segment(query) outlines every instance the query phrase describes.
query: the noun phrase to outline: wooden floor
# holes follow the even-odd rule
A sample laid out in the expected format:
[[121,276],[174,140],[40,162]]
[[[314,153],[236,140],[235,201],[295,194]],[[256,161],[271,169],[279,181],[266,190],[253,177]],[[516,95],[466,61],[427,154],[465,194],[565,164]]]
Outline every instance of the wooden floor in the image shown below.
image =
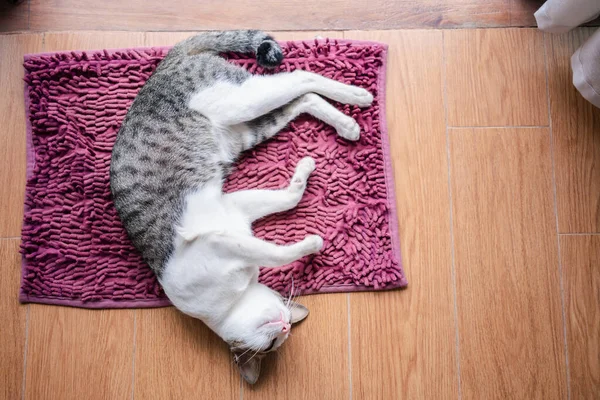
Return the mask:
[[304,30],[327,29],[339,30],[360,29],[364,30],[381,29],[461,27],[465,28],[484,27],[535,26],[534,12],[545,0],[328,0],[291,0],[283,2],[276,0],[263,0],[259,2],[244,0],[228,0],[225,8],[222,1],[204,0],[174,0],[165,2],[161,0],[25,0],[16,7],[10,7],[5,0],[0,0],[0,31],[53,31],[90,29],[97,30],[158,31],[248,28],[279,30]]
[[[571,84],[569,57],[593,30],[581,29],[566,35],[545,35],[534,29],[498,29],[490,30],[409,30],[275,33],[278,39],[306,39],[317,35],[382,41],[390,44],[387,90],[387,112],[395,173],[402,251],[410,286],[407,290],[381,293],[331,294],[303,298],[313,313],[275,357],[268,360],[261,380],[255,388],[242,384],[225,346],[199,322],[168,309],[95,311],[61,307],[17,304],[20,261],[18,252],[25,174],[25,126],[21,59],[24,53],[47,51],[173,44],[188,33],[150,32],[79,32],[0,35],[0,122],[0,258],[2,274],[0,281],[0,397],[4,399],[214,399],[597,399],[600,388],[600,111],[582,100]],[[46,30],[47,24],[33,13],[38,6],[56,19],[70,1],[32,1],[28,27]],[[86,15],[62,21],[78,27],[87,24]]]

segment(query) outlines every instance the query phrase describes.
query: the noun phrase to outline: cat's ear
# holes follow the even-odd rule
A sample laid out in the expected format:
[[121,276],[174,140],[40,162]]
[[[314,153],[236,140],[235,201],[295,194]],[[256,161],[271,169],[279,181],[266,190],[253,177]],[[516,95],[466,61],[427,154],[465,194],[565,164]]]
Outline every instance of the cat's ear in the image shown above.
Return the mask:
[[264,354],[257,354],[251,351],[244,351],[232,350],[234,356],[234,360],[242,377],[247,383],[252,385],[256,383],[259,377],[261,368],[262,359],[264,358]]
[[307,317],[309,313],[309,310],[304,306],[299,303],[295,302],[292,301],[289,306],[290,307],[291,315],[291,324],[295,324],[301,321]]

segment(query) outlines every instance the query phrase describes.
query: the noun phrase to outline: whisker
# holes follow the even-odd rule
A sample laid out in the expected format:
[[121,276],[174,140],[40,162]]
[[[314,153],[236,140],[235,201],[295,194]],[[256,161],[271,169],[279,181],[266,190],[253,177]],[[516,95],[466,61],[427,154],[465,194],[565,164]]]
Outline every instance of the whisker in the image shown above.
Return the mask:
[[253,349],[250,347],[249,348],[239,355],[239,357],[242,357],[243,356],[251,350]]
[[[257,339],[253,339],[252,341],[248,343],[248,348],[242,353],[236,358],[240,358],[248,353],[248,352],[253,351],[253,347],[258,344],[258,340]],[[235,356],[234,359],[231,364],[235,363]],[[259,349],[258,351],[257,349],[257,353],[261,350]]]
[[292,302],[292,306],[291,310],[296,309],[298,306],[296,301],[300,295],[300,291],[298,290],[297,289],[295,297],[292,299],[291,304]]
[[292,282],[290,292],[287,299],[286,306],[287,307],[289,308],[291,302],[293,297],[294,291],[294,279],[292,275]]

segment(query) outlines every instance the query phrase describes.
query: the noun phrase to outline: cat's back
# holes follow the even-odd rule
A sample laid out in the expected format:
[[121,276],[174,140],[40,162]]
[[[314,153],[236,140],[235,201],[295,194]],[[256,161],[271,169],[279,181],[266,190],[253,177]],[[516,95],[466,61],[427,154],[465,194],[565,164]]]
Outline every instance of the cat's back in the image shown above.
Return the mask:
[[212,125],[208,119],[188,106],[190,98],[196,93],[223,79],[236,81],[244,78],[247,72],[228,63],[216,55],[201,54],[192,56],[172,57],[167,56],[137,95],[119,131],[113,150],[111,162],[111,189],[116,208],[130,239],[151,267],[159,274],[172,251],[174,227],[182,213],[186,194],[196,190],[223,172],[224,166],[219,158],[219,145],[215,139]]

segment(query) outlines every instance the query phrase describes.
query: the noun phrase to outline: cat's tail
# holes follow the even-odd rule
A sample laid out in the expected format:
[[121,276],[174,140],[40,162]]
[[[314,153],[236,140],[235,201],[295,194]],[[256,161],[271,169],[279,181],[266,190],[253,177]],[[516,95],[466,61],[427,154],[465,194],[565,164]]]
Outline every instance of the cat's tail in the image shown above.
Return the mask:
[[283,59],[283,54],[281,48],[273,38],[261,31],[255,30],[240,30],[236,31],[206,32],[191,37],[177,44],[171,51],[180,55],[193,55],[205,52],[222,53],[228,52],[251,53],[255,53],[258,64],[262,66],[271,68],[280,64]]

